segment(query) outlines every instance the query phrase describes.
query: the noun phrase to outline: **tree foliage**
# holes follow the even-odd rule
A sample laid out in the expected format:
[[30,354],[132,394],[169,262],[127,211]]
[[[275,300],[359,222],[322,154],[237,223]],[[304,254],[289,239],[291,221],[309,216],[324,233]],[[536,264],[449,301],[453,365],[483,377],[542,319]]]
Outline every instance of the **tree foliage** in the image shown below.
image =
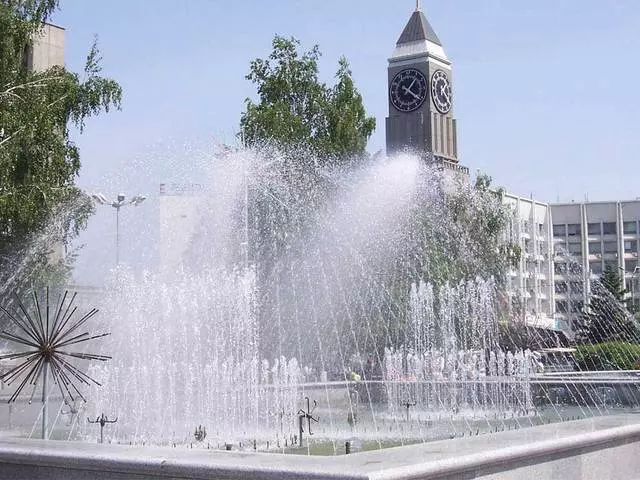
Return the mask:
[[[82,131],[88,118],[120,106],[122,91],[115,81],[101,76],[100,55],[95,41],[89,52],[83,75],[67,71],[63,66],[55,66],[45,71],[33,71],[25,60],[26,56],[42,28],[59,6],[58,0],[2,0],[0,4],[0,135],[0,276],[5,283],[11,278],[16,282],[26,275],[16,275],[16,269],[21,268],[31,280],[47,271],[49,276],[52,266],[51,247],[66,245],[85,225],[93,209],[88,197],[74,185],[80,169],[80,152],[70,137],[70,127],[75,127]],[[33,243],[37,237],[41,240],[36,254]],[[62,271],[69,267],[61,264]]]
[[599,281],[592,282],[590,299],[588,308],[580,317],[577,322],[577,338],[580,343],[597,343],[617,341],[640,343],[640,329],[637,322],[626,308],[624,301],[626,291],[622,280],[615,269],[609,266],[603,273]]
[[473,184],[468,184],[463,180],[454,183],[454,187],[443,192],[443,209],[436,214],[432,211],[421,210],[422,232],[416,245],[416,257],[420,258],[420,275],[422,279],[437,285],[447,282],[451,284],[477,277],[494,278],[500,286],[506,278],[507,269],[518,262],[521,254],[519,247],[506,239],[504,233],[510,218],[510,208],[502,202],[503,190],[491,188],[491,177],[479,174]]
[[575,354],[575,358],[579,368],[582,370],[629,370],[640,369],[640,345],[635,343],[621,342],[607,342],[593,345],[586,344],[577,346]]
[[332,88],[319,80],[318,61],[321,55],[317,45],[307,52],[299,52],[300,42],[294,38],[275,37],[272,44],[273,50],[267,59],[254,59],[250,65],[250,71],[246,78],[257,86],[259,101],[246,100],[246,109],[241,118],[241,129],[244,140],[249,146],[271,142],[280,148],[309,149],[316,158],[329,162],[364,154],[367,142],[376,127],[375,118],[366,116],[362,98],[354,84],[349,64],[345,58],[340,59],[336,77],[336,83]]

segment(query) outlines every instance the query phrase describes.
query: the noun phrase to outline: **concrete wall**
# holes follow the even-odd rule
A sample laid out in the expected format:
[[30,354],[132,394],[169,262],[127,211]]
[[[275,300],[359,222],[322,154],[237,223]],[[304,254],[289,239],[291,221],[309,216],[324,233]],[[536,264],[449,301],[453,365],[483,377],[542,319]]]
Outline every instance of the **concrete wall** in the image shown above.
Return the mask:
[[30,58],[29,61],[31,69],[35,71],[43,71],[55,66],[64,66],[65,32],[64,28],[49,24],[45,24],[39,34],[34,40]]
[[322,479],[367,480],[449,479],[580,480],[632,479],[640,477],[640,422],[640,415],[628,415],[596,418],[487,435],[346,455],[329,457],[212,451],[200,449],[135,447],[81,443],[33,441],[6,438],[0,441],[0,478],[4,479],[99,480],[168,478],[177,479]]

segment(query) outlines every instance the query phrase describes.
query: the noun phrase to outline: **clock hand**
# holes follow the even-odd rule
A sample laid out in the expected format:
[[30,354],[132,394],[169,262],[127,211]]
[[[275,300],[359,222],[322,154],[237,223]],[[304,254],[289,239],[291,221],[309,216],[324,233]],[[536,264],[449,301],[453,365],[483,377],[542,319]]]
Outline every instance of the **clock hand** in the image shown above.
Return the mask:
[[412,90],[412,88],[416,82],[416,79],[414,78],[411,84],[408,88],[410,90]]
[[448,100],[446,101],[450,100],[450,96],[448,94],[446,90],[445,85],[441,85],[440,90],[441,95],[442,95]]
[[404,92],[409,94],[415,98],[419,100],[420,99],[419,95],[416,94],[407,87],[403,86],[402,87],[404,91]]

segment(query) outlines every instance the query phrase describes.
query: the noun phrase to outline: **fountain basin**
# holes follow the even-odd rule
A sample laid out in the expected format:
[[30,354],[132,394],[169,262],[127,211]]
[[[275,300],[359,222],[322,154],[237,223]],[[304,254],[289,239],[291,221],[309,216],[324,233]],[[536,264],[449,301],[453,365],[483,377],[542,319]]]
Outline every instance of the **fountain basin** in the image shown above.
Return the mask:
[[640,471],[640,415],[628,414],[559,423],[477,437],[435,442],[327,458],[306,456],[197,450],[186,448],[133,447],[121,445],[103,445],[69,442],[35,441],[6,437],[0,439],[0,475],[4,478],[91,480],[170,478],[177,479],[351,479],[445,479],[449,478],[518,479],[561,478],[565,480],[581,479],[632,478]]

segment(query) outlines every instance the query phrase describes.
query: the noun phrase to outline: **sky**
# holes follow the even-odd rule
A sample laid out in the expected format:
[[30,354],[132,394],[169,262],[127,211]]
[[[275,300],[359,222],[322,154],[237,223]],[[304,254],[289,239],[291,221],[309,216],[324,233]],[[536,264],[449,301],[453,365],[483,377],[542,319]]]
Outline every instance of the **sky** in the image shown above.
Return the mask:
[[[104,75],[115,78],[124,89],[123,109],[88,121],[84,134],[73,134],[81,152],[82,166],[79,184],[88,190],[114,195],[120,191],[147,194],[150,203],[158,196],[158,183],[180,179],[197,182],[191,167],[209,154],[209,145],[217,140],[233,144],[246,97],[255,97],[255,88],[245,79],[251,59],[268,56],[274,34],[297,37],[306,49],[318,43],[323,55],[320,65],[321,79],[331,83],[341,55],[347,56],[368,113],[376,117],[378,126],[367,147],[372,153],[384,148],[384,119],[388,115],[386,63],[402,30],[415,7],[415,0],[256,0],[234,1],[210,0],[113,0],[107,1],[61,0],[61,8],[52,21],[66,29],[66,64],[71,70],[81,71],[94,36],[98,35]],[[454,113],[458,120],[459,159],[474,172],[478,170],[493,176],[493,183],[515,194],[547,202],[640,198],[640,134],[636,111],[640,111],[640,65],[636,58],[640,49],[640,3],[635,0],[451,0],[444,2],[423,0],[423,9],[453,63]],[[86,237],[110,235],[112,212],[101,212],[91,220]],[[141,216],[151,222],[153,207],[140,206],[148,213],[125,213],[132,218]]]

